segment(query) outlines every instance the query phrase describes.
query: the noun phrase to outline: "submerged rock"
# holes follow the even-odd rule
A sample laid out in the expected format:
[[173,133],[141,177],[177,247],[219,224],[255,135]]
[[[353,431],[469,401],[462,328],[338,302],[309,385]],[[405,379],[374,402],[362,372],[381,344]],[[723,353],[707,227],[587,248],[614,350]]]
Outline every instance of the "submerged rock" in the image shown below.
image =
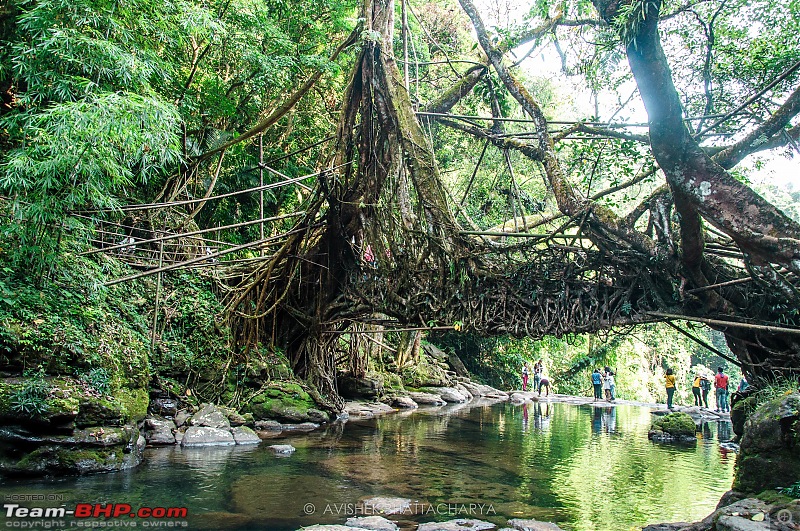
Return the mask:
[[364,517],[351,517],[346,522],[346,526],[362,529],[367,529],[373,531],[395,531],[399,528],[395,523],[380,516],[366,516]]
[[292,445],[286,444],[279,445],[270,445],[268,448],[277,454],[284,455],[289,455],[295,452],[296,450]]
[[412,510],[412,500],[404,498],[381,496],[376,496],[361,500],[359,506],[372,513],[378,513],[387,515],[406,514],[411,514]]
[[508,525],[515,530],[524,531],[562,531],[560,527],[553,523],[539,521],[532,519],[512,519],[508,521]]
[[495,525],[489,522],[473,519],[458,519],[444,522],[433,522],[420,524],[416,531],[480,531],[496,529]]

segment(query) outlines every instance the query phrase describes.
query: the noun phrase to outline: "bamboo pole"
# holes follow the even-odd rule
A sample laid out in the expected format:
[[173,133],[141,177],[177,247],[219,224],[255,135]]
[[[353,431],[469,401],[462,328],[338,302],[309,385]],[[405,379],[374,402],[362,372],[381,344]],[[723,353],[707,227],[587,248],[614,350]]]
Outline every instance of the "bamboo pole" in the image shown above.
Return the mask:
[[[89,255],[101,252],[106,252],[133,245],[138,245],[186,237],[190,237],[214,231],[233,229],[265,222],[270,221],[275,221],[305,215],[306,211],[300,211],[294,213],[238,223],[219,227],[203,229],[186,233],[180,233],[170,234],[161,237],[144,240],[138,240],[131,243],[124,243],[101,249],[95,249],[83,252],[78,255]],[[223,242],[229,245],[229,243]]]
[[160,270],[163,266],[163,251],[164,243],[162,239],[160,243],[158,274],[157,283],[155,305],[151,334],[150,353],[154,352],[158,321],[158,316],[160,308],[160,301],[162,286],[162,274]]
[[759,330],[777,333],[800,334],[800,329],[777,326],[765,325],[760,325],[756,324],[705,318],[649,311],[651,312],[644,312],[648,315],[670,319],[693,321],[711,325],[738,328]]
[[745,283],[753,281],[753,277],[748,277],[720,283],[706,286],[689,290],[685,293],[694,294],[721,287],[723,287]]
[[589,240],[592,238],[588,236],[570,235],[566,235],[536,234],[516,232],[488,231],[469,231],[463,230],[458,233],[464,235],[478,235],[485,236],[508,237],[527,238],[550,239],[585,239]]
[[162,271],[168,271],[199,263],[232,253],[251,248],[279,239],[286,237],[292,234],[306,230],[309,228],[322,226],[320,224],[309,227],[301,227],[276,236],[253,242],[251,242],[213,253],[212,254],[173,264],[157,269],[150,270],[105,282],[103,286],[110,286],[151,275],[156,274]]

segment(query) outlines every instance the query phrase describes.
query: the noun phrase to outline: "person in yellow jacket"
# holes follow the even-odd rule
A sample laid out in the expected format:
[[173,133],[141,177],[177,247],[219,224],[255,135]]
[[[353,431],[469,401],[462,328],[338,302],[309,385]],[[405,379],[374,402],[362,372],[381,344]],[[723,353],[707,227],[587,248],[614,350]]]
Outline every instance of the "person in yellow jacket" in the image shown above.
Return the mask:
[[667,402],[668,409],[673,409],[673,399],[676,388],[676,378],[671,368],[668,368],[666,374],[665,378],[666,382]]
[[697,372],[693,381],[692,390],[693,395],[694,399],[694,406],[703,406],[701,395],[701,384],[702,378],[699,372]]

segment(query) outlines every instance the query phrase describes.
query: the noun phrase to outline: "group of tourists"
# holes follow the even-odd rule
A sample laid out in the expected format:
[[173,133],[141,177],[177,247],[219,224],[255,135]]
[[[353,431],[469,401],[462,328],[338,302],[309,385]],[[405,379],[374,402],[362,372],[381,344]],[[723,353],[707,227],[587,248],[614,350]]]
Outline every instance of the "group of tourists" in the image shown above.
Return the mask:
[[[541,396],[543,387],[546,391],[546,396],[549,396],[550,387],[551,387],[549,379],[544,376],[544,368],[542,360],[538,360],[534,365],[532,370],[533,374],[533,385],[532,390]],[[525,362],[523,366],[522,373],[523,391],[527,391],[530,372],[528,362]]]
[[[715,390],[716,405],[715,412],[730,412],[729,393],[729,385],[730,379],[728,375],[724,373],[723,367],[718,367],[717,372],[713,377],[713,386]],[[710,377],[698,370],[695,372],[692,385],[692,390],[695,406],[709,408],[708,399],[708,395],[712,386],[712,382]],[[666,372],[665,379],[665,384],[667,395],[667,405],[668,409],[674,409],[673,402],[675,392],[677,388],[676,376],[670,367]],[[737,391],[743,391],[748,385],[747,380],[743,377]]]
[[614,373],[609,366],[605,366],[602,373],[598,367],[594,370],[591,377],[594,390],[594,401],[602,400],[604,396],[607,401],[614,401],[616,389],[614,375]]

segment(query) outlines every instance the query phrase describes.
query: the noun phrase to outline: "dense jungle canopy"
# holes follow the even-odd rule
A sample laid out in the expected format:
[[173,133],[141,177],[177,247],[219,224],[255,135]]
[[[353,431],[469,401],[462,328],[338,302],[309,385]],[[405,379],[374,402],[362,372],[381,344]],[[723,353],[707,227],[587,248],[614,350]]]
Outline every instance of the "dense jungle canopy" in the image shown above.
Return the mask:
[[[392,353],[398,368],[417,357],[422,333],[444,332],[449,343],[494,336],[536,339],[608,331],[664,322],[739,365],[755,379],[800,371],[800,189],[795,189],[800,121],[800,1],[748,0],[503,1],[441,0],[294,1],[7,0],[0,4],[0,248],[0,311],[7,364],[16,366],[37,325],[50,342],[38,351],[86,358],[76,338],[104,319],[140,319],[152,348],[164,355],[171,340],[188,360],[204,337],[221,336],[219,346],[245,359],[264,349],[284,352],[295,373],[334,397],[337,369],[363,375],[374,349]],[[129,308],[109,317],[90,313],[95,300],[113,298]],[[777,157],[791,174],[762,179],[758,167]],[[44,305],[69,317],[55,323],[36,323]],[[706,325],[724,336],[727,347],[703,329],[686,329],[686,321]],[[187,303],[174,293],[197,284],[200,295]]]

